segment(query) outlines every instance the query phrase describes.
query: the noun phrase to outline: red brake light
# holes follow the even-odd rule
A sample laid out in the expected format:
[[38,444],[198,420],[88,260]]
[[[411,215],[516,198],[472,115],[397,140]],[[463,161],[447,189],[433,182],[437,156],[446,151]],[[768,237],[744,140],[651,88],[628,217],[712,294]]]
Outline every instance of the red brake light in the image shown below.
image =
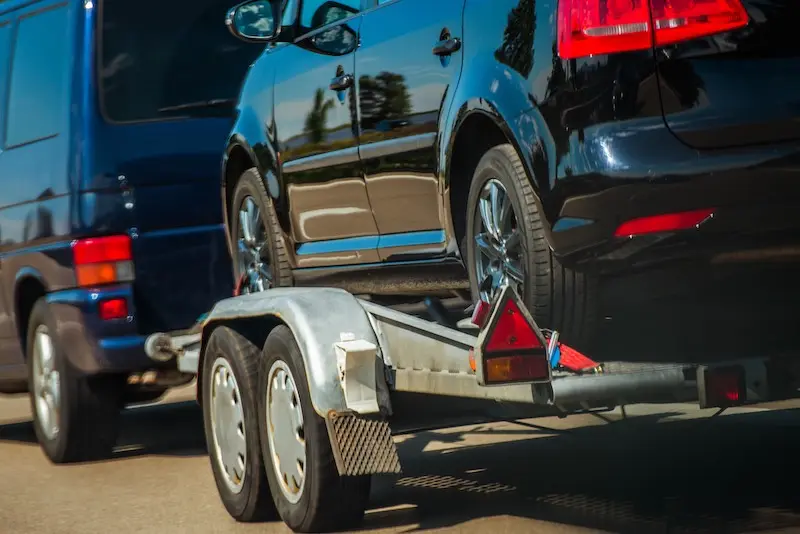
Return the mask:
[[85,287],[132,281],[134,277],[130,236],[107,236],[109,237],[92,238],[77,240],[72,245],[77,285]]
[[746,401],[744,372],[742,367],[732,366],[728,367],[710,370],[705,376],[707,401],[709,405],[719,407],[735,405]]
[[646,234],[664,232],[671,232],[691,229],[697,226],[713,215],[714,209],[701,209],[697,210],[659,215],[639,218],[627,221],[621,224],[614,233],[615,237],[627,237]]
[[128,317],[128,312],[127,301],[123,298],[112,298],[100,302],[98,307],[99,309],[99,315],[102,320],[107,320],[122,319]]
[[76,241],[73,245],[74,260],[76,265],[107,262],[128,261],[132,259],[131,248],[131,240],[129,236],[108,236],[110,237],[91,238]]
[[746,26],[750,19],[740,0],[560,0],[558,11],[558,30],[559,56],[564,59],[573,59],[588,56],[647,49],[723,32]]
[[750,20],[741,0],[651,0],[651,6],[655,29],[655,46],[661,46],[705,36],[728,31],[746,26]]
[[593,55],[636,50],[649,49],[652,45],[652,37],[650,33],[650,19],[648,0],[559,0],[558,26],[559,56],[565,59],[571,59]]

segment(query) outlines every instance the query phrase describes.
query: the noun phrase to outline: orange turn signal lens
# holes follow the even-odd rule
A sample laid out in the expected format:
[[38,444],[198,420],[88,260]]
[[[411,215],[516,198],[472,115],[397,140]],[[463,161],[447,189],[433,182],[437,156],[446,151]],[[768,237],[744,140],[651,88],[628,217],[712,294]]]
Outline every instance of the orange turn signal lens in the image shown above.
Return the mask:
[[99,263],[80,265],[75,266],[76,278],[78,285],[83,287],[114,283],[133,281],[133,268],[131,262],[115,262],[113,263]]
[[129,282],[134,280],[131,239],[128,235],[117,235],[76,240],[72,244],[73,256],[77,285],[85,287],[114,283]]
[[510,356],[494,357],[486,359],[485,363],[486,367],[486,378],[488,383],[512,382],[545,380],[549,379],[549,364],[545,355],[530,355],[528,356]]

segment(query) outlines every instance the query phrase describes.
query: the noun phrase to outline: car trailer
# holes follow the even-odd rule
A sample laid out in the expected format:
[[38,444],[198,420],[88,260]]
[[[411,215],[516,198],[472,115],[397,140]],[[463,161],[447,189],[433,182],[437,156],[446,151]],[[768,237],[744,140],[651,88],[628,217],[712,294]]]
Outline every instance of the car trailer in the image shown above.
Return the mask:
[[220,302],[189,331],[150,335],[145,351],[158,366],[197,376],[197,396],[202,408],[211,464],[220,497],[230,515],[241,522],[280,518],[295,532],[324,532],[353,529],[364,518],[372,475],[397,475],[401,468],[390,425],[406,394],[424,395],[425,407],[443,403],[456,413],[482,404],[519,409],[548,406],[565,414],[608,409],[631,404],[698,401],[701,407],[726,407],[774,399],[769,387],[774,372],[768,359],[755,359],[710,365],[605,363],[601,366],[559,342],[557,332],[542,331],[535,323],[513,287],[503,285],[491,303],[479,302],[470,320],[472,328],[454,328],[362,300],[345,291],[328,288],[279,288],[230,298]]

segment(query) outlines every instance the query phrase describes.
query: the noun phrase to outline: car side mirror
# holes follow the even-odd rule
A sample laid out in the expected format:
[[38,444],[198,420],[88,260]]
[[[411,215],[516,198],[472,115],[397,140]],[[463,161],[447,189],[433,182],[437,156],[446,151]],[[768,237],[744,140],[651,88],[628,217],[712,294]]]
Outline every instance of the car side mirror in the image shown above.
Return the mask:
[[242,40],[252,42],[268,42],[276,39],[280,30],[281,0],[249,0],[230,9],[227,14],[225,21],[226,25],[233,35]]

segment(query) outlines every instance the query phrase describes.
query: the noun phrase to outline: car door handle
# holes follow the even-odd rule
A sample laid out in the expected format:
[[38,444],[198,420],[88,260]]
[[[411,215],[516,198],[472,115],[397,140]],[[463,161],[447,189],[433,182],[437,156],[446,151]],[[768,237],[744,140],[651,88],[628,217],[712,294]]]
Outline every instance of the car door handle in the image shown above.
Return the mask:
[[353,75],[349,74],[343,74],[332,79],[330,85],[330,89],[336,91],[341,91],[345,90],[349,88],[353,85],[354,79]]
[[439,41],[433,48],[433,54],[440,57],[448,56],[458,51],[461,47],[461,40],[458,38],[449,38]]

